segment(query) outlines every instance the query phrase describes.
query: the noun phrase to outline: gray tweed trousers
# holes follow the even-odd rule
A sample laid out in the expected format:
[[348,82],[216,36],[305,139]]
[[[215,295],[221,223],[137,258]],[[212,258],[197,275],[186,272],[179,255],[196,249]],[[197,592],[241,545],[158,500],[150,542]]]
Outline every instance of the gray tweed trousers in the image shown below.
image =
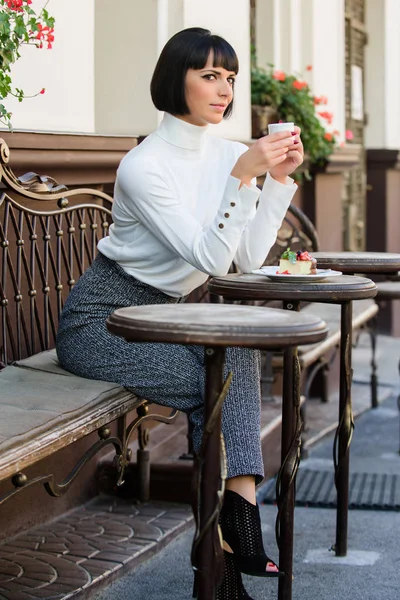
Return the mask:
[[[107,331],[105,320],[116,308],[147,304],[175,303],[184,300],[171,297],[127,274],[118,264],[99,254],[71,291],[62,312],[56,344],[58,358],[63,368],[81,377],[114,382],[131,389],[139,396],[157,404],[167,406],[188,413],[194,429],[193,434],[194,449],[198,451],[201,443],[203,422],[204,372],[204,350],[202,346],[155,343],[129,343]],[[222,420],[222,429],[225,440],[227,455],[228,477],[243,475],[254,475],[258,483],[262,480],[264,473],[260,441],[260,353],[255,350],[240,348],[228,348],[226,354],[226,373],[233,370],[233,379],[223,407]]]

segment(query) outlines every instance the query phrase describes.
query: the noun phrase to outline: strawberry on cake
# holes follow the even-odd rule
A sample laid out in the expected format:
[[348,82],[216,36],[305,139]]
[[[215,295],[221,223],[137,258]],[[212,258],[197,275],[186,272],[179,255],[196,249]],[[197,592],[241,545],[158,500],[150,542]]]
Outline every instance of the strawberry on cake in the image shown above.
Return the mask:
[[282,255],[279,264],[278,274],[297,275],[312,275],[317,273],[316,266],[317,268],[317,261],[306,251],[296,251],[298,252],[290,251],[289,247]]

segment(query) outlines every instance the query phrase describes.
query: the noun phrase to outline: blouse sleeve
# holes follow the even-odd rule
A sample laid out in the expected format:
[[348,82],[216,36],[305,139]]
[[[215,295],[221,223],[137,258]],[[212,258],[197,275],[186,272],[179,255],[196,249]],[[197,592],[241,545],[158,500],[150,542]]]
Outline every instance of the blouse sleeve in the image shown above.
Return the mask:
[[268,173],[260,196],[258,205],[242,234],[234,260],[235,263],[241,272],[247,273],[252,271],[261,267],[276,239],[278,231],[281,225],[291,201],[298,187],[289,176],[286,184],[282,184],[273,179]]
[[168,248],[173,251],[197,269],[212,276],[223,275],[227,273],[237,250],[247,223],[254,211],[261,191],[243,185],[239,190],[240,181],[229,175],[216,217],[205,230],[183,204],[171,191],[170,187],[152,164],[141,161],[123,161],[119,167],[116,185],[116,200],[118,208],[141,223]]

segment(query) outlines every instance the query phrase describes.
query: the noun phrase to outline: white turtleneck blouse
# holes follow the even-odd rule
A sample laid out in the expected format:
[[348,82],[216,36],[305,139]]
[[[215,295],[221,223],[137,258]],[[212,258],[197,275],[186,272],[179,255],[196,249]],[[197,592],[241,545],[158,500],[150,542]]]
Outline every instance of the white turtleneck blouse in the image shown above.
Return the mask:
[[281,184],[268,175],[261,192],[255,185],[240,187],[240,181],[229,174],[240,155],[248,149],[245,145],[210,135],[205,127],[198,127],[166,113],[158,129],[124,157],[117,171],[112,212],[113,221],[108,236],[99,241],[98,248],[101,253],[118,263],[127,273],[173,297],[185,296],[206,281],[209,276],[226,274],[233,260],[241,272],[249,272],[261,266],[275,241],[278,230],[297,187],[289,177],[287,184]]

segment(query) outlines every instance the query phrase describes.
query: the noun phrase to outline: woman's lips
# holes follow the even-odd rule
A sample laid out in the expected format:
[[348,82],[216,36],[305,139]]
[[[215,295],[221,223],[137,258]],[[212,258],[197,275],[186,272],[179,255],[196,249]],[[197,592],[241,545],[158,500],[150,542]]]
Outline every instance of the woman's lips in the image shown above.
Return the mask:
[[211,106],[217,110],[224,111],[225,111],[226,107],[226,105],[218,104],[211,104]]

